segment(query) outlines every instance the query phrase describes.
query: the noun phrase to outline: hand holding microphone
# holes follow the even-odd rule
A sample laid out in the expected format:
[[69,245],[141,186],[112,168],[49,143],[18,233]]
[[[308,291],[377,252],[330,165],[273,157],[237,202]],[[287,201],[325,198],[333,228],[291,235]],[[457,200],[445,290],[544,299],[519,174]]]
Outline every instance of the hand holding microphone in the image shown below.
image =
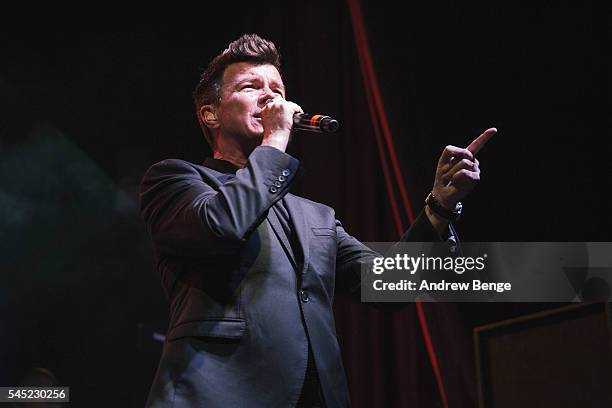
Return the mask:
[[[321,133],[335,133],[339,128],[339,122],[331,117],[326,115],[314,114],[309,114],[301,112],[296,112],[293,116],[293,129],[299,130],[303,130]],[[272,103],[276,99],[266,99],[266,104]]]
[[319,115],[305,114],[299,105],[292,102],[288,102],[281,98],[270,98],[265,101],[266,106],[262,110],[262,120],[266,123],[262,145],[269,145],[285,151],[292,130],[303,130],[322,133],[328,133],[335,132],[339,127],[338,121],[326,115]]
[[293,115],[303,112],[300,106],[294,103],[279,97],[280,98],[269,99],[265,101],[265,105],[261,110],[261,116],[263,127],[263,137],[262,146],[271,146],[283,151],[286,149],[291,133],[293,126]]

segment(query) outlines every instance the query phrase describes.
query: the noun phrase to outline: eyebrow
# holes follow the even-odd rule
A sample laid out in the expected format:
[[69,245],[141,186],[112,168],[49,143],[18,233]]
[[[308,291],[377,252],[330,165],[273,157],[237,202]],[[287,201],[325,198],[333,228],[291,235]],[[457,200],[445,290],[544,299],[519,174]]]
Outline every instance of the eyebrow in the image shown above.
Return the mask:
[[[251,77],[246,77],[242,79],[240,79],[236,82],[236,86],[239,86],[245,82],[253,82],[260,81],[262,80],[258,77],[254,76],[249,76]],[[271,88],[277,88],[285,92],[286,88],[285,88],[284,84],[276,82],[277,81],[272,81],[270,82]]]
[[284,84],[281,83],[281,84],[274,82],[272,82],[273,86],[274,84],[275,86],[283,91],[285,91],[285,87]]

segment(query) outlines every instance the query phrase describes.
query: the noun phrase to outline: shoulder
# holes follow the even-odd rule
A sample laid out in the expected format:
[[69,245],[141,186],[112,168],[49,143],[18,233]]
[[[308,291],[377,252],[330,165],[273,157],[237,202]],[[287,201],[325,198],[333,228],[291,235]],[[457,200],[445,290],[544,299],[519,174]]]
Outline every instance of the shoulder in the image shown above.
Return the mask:
[[198,170],[204,169],[204,167],[184,160],[171,158],[170,159],[166,159],[156,163],[150,166],[148,170],[146,171],[145,176],[148,174],[171,173],[178,172],[198,172]]
[[177,188],[181,189],[188,186],[201,185],[208,185],[214,188],[219,184],[217,178],[220,173],[207,167],[179,159],[166,159],[152,165],[145,173],[141,181],[140,188],[141,196],[146,194],[151,195],[155,195],[159,191],[173,190]]
[[151,179],[164,178],[184,177],[207,178],[219,174],[218,172],[202,165],[195,164],[184,160],[171,158],[156,163],[149,167],[145,173],[143,178],[143,182]]

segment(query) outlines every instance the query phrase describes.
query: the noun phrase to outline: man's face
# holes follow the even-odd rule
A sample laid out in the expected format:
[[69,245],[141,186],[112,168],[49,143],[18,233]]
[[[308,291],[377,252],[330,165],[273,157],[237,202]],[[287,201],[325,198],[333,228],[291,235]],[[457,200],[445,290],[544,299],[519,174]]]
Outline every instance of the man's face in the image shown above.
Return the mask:
[[219,137],[232,137],[242,142],[249,144],[253,142],[260,143],[263,135],[263,129],[261,115],[261,111],[267,99],[280,96],[285,98],[285,88],[278,70],[272,65],[255,65],[245,62],[231,64],[225,69],[223,77],[223,85],[221,91],[221,100],[217,108],[217,116],[219,123]]

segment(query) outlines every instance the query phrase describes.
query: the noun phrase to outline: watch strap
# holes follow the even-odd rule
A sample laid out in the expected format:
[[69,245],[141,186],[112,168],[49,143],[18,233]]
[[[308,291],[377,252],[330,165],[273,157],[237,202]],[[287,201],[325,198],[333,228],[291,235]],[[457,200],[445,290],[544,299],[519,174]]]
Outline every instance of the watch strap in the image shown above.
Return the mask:
[[441,217],[446,219],[452,223],[457,221],[461,215],[463,208],[462,202],[458,202],[454,210],[450,210],[442,206],[436,197],[431,192],[427,197],[425,201],[426,205],[435,213]]

